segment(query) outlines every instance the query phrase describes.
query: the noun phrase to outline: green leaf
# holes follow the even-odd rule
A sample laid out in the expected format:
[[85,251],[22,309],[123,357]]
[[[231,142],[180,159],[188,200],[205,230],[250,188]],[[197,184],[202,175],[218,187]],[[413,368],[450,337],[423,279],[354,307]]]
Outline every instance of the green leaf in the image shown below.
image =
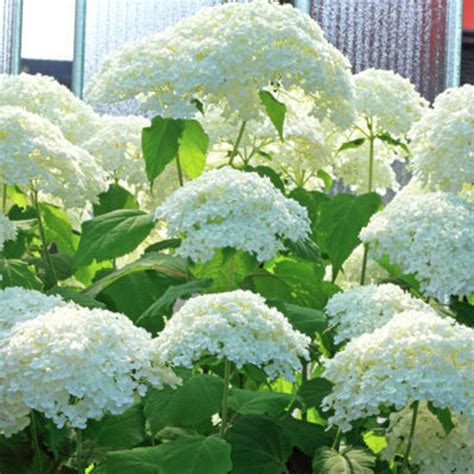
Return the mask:
[[286,249],[294,256],[311,262],[320,263],[322,261],[319,249],[317,245],[314,241],[310,240],[301,240],[297,242],[286,240],[284,243]]
[[317,221],[317,230],[316,240],[322,252],[327,254],[332,262],[333,270],[333,280],[335,279],[344,262],[361,242],[358,236],[362,228],[367,225],[371,217],[378,209],[381,203],[380,196],[375,193],[369,193],[358,196],[342,193],[337,195],[332,199],[321,204]]
[[46,241],[50,243],[55,243],[60,253],[69,255],[73,255],[77,247],[77,242],[78,238],[73,234],[72,227],[65,212],[58,208],[48,204],[39,204],[41,214],[44,224]]
[[[161,455],[159,447],[146,447],[129,450],[110,452],[106,454],[104,463],[99,470],[100,474],[158,474],[158,464],[161,459]],[[93,473],[95,473],[95,468]]]
[[224,386],[223,381],[218,377],[202,374],[191,378],[181,386],[175,389],[167,387],[161,390],[150,390],[144,400],[145,414],[150,424],[151,429],[154,434],[166,426],[181,427],[189,427],[196,426],[210,419],[213,414],[218,412],[221,406]]
[[401,141],[401,140],[393,138],[388,132],[382,132],[384,133],[380,133],[375,137],[377,138],[382,141],[383,141],[389,145],[398,147],[402,148],[404,152],[408,155],[410,155],[410,151],[406,144]]
[[78,288],[63,286],[56,286],[48,290],[47,294],[52,295],[57,295],[61,297],[66,301],[72,302],[84,307],[91,308],[105,308],[104,304],[85,294],[80,292],[80,289]]
[[278,100],[268,91],[263,90],[259,92],[259,96],[268,116],[275,127],[278,133],[281,140],[283,140],[283,132],[285,117],[287,109],[286,105]]
[[324,192],[329,193],[331,189],[333,183],[333,179],[328,173],[321,169],[317,171],[317,177],[323,180],[325,186],[324,187]]
[[295,396],[283,393],[273,392],[256,392],[256,391],[233,388],[230,393],[229,398],[229,407],[234,411],[243,415],[266,415],[277,416],[281,415],[290,404],[295,400]]
[[53,275],[48,261],[44,255],[33,261],[37,272],[37,276],[42,280],[47,289],[56,284],[56,278],[60,281],[70,278],[74,272],[72,264],[72,257],[65,254],[52,254],[48,257],[54,270],[55,276]]
[[236,420],[227,433],[226,439],[232,447],[232,463],[233,467],[232,474],[273,474],[286,472],[285,465],[291,452],[291,443],[284,433],[278,422],[266,417],[249,416],[245,416]]
[[342,144],[338,150],[338,152],[348,149],[354,149],[359,147],[363,145],[365,141],[365,138],[359,138],[351,141],[347,142],[346,141],[343,145]]
[[273,185],[283,193],[285,192],[285,186],[283,181],[278,173],[273,169],[269,167],[265,166],[261,166],[253,167],[248,165],[244,169],[245,172],[255,172],[260,176],[269,178]]
[[209,144],[209,137],[205,132],[199,122],[195,120],[187,120],[182,122],[184,123],[184,129],[179,140],[179,147],[178,154],[182,168],[189,177],[194,179],[200,176],[205,169],[206,155]]
[[313,474],[369,474],[374,472],[373,469],[375,465],[375,458],[368,450],[349,447],[344,449],[340,453],[333,449],[328,447],[322,447],[317,450],[313,459]]
[[144,253],[157,252],[168,249],[173,249],[179,247],[181,243],[181,239],[175,238],[171,239],[167,239],[156,243],[151,245],[145,249]]
[[453,299],[450,304],[450,309],[456,313],[455,319],[460,323],[472,328],[474,327],[474,306],[466,301],[460,301],[457,299]]
[[203,103],[199,100],[195,98],[193,98],[192,100],[191,98],[191,102],[202,115],[204,115],[204,107]]
[[76,268],[87,265],[94,260],[98,262],[123,256],[132,251],[146,238],[154,227],[154,223],[152,215],[147,214],[139,210],[126,209],[113,211],[99,216],[82,224],[82,234],[78,249],[75,257],[74,264]]
[[196,280],[179,285],[170,286],[161,297],[144,311],[136,321],[137,325],[144,328],[151,333],[154,334],[162,330],[164,326],[164,316],[170,316],[172,313],[172,308],[178,298],[184,299],[188,298],[194,294],[199,293],[211,286],[213,280],[207,279],[203,279],[201,280]]
[[0,287],[3,288],[15,286],[38,290],[42,289],[43,285],[40,279],[35,274],[27,264],[20,260],[6,259],[0,257],[0,274],[2,278],[0,281]]
[[151,126],[142,130],[142,143],[143,155],[145,160],[147,177],[151,184],[164,170],[167,164],[171,162],[177,156],[179,147],[179,140],[183,132],[183,121],[170,118],[164,118],[157,116],[152,119]]
[[83,438],[92,441],[96,447],[109,450],[116,450],[129,449],[142,443],[145,438],[145,419],[141,405],[135,405],[122,414],[114,416],[112,415],[106,415],[99,421],[93,420],[89,421],[87,427],[83,432]]
[[302,383],[298,391],[298,395],[303,399],[307,407],[319,407],[324,397],[325,397],[331,393],[333,385],[330,381],[321,377],[309,380]]
[[138,260],[119,269],[94,282],[91,286],[83,291],[88,295],[94,297],[116,281],[123,277],[137,272],[148,271],[152,270],[170,278],[174,279],[176,283],[186,281],[188,277],[187,272],[187,265],[184,259],[179,258],[168,255],[152,252],[145,255]]
[[447,408],[443,408],[435,407],[432,402],[428,402],[428,408],[438,419],[444,430],[446,437],[455,427],[451,415],[451,411]]
[[191,263],[190,270],[193,276],[197,279],[202,279],[209,278],[213,280],[213,285],[207,290],[212,293],[238,289],[247,275],[257,268],[258,263],[254,255],[241,251],[229,248],[221,250],[217,250],[214,256],[210,261],[203,263]]
[[30,441],[25,431],[22,431],[7,439],[4,435],[0,436],[0,472],[3,474],[32,474],[31,466],[33,459],[33,454]]
[[326,316],[323,311],[291,304],[284,304],[284,313],[294,328],[314,339],[315,332],[322,332],[327,326]]
[[134,196],[128,191],[119,185],[114,183],[112,183],[107,191],[98,195],[98,203],[93,205],[93,210],[94,216],[97,216],[109,213],[115,210],[124,209],[138,209],[139,206]]
[[377,454],[387,447],[387,442],[386,437],[382,434],[378,434],[374,431],[370,431],[363,434],[363,439],[365,443],[371,451],[375,454]]
[[231,457],[231,447],[227,442],[219,437],[213,436],[209,437],[197,436],[183,436],[171,442],[162,444],[158,448],[159,456],[158,469],[157,474],[228,474],[232,468]]

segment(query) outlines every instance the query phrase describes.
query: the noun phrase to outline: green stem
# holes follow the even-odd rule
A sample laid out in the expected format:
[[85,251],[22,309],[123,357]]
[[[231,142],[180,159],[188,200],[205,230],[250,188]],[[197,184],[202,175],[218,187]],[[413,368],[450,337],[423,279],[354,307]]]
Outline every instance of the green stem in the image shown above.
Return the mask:
[[44,227],[42,219],[39,205],[38,200],[38,192],[33,189],[32,192],[32,201],[36,212],[38,223],[40,238],[42,242],[43,252],[53,278],[53,283],[56,284],[57,282],[57,277],[48,248],[48,247],[45,235]]
[[404,456],[404,458],[400,474],[405,474],[405,472],[409,473],[409,456],[411,451],[413,439],[415,432],[416,423],[418,412],[419,405],[419,401],[415,401],[412,406],[413,410],[410,432],[406,450]]
[[[302,383],[304,383],[308,381],[308,364],[305,359],[302,363]],[[302,411],[302,416],[303,420],[308,421],[308,412],[306,408],[305,407]]]
[[337,450],[338,448],[339,441],[341,433],[340,427],[339,429],[338,427],[335,438],[332,445],[332,449]]
[[83,474],[84,470],[83,466],[82,439],[82,432],[79,428],[76,431],[76,457],[77,469],[79,474]]
[[7,190],[8,186],[5,184],[3,184],[2,204],[2,210],[4,215],[8,214],[7,213]]
[[223,395],[221,415],[221,419],[220,436],[224,437],[227,428],[228,418],[228,398],[230,385],[231,367],[231,362],[225,359],[224,366],[225,364],[224,373],[224,390]]
[[180,187],[184,187],[184,183],[183,174],[179,157],[177,155],[176,160],[176,162],[178,174],[178,178]]
[[36,458],[37,458],[38,474],[43,474],[43,470],[41,452],[38,437],[36,422],[36,417],[33,411],[30,413],[31,427],[32,441],[32,445]]
[[240,143],[243,137],[243,136],[247,122],[248,121],[243,121],[240,128],[237,138],[230,156],[229,161],[229,165],[231,165],[232,166],[234,159],[237,154]]

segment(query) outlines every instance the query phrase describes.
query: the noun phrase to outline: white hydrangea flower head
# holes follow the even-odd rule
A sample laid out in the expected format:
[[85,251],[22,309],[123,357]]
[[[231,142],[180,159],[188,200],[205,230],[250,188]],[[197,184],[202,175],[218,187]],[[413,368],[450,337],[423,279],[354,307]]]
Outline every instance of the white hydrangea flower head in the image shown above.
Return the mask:
[[438,316],[431,310],[422,311],[410,310],[396,315],[382,327],[353,339],[333,358],[326,361],[323,376],[334,384],[332,393],[323,399],[323,410],[334,409],[334,415],[329,418],[330,424],[340,427],[342,431],[350,431],[352,421],[379,414],[382,407],[394,407],[399,410],[408,405],[414,400],[432,401],[433,405],[442,408],[448,408],[455,412],[471,416],[473,402],[472,397],[474,353],[472,349],[474,342],[474,329],[456,323],[452,318]]
[[474,234],[474,205],[452,194],[439,192],[435,193],[414,194],[402,191],[384,210],[374,215],[359,235],[363,242],[370,243],[373,254],[377,259],[387,255],[392,263],[399,265],[404,273],[414,273],[420,283],[422,292],[445,302],[451,295],[468,295],[474,291],[474,246],[472,238]]
[[97,160],[99,164],[107,173],[110,179],[120,183],[133,192],[149,187],[141,146],[141,133],[143,128],[149,126],[150,121],[144,117],[136,116],[101,116],[98,131],[81,145],[85,149]]
[[169,197],[156,210],[155,219],[163,219],[168,225],[168,237],[182,237],[182,242],[176,253],[197,262],[210,260],[217,249],[229,247],[255,254],[259,261],[271,260],[284,246],[281,240],[286,238],[292,241],[299,241],[308,235],[310,227],[306,209],[294,200],[287,198],[265,177],[261,177],[256,173],[247,173],[227,167],[217,170],[208,171],[195,180],[188,182]]
[[30,410],[22,400],[19,394],[8,391],[8,382],[2,374],[4,370],[3,354],[0,353],[0,376],[0,434],[8,438],[12,435],[21,431],[29,425],[30,421],[29,414],[30,414]]
[[0,183],[9,185],[16,184],[21,187],[29,188],[32,182],[36,190],[60,199],[65,207],[82,207],[88,202],[96,200],[97,195],[106,190],[106,176],[93,157],[83,149],[66,140],[59,129],[48,120],[38,115],[26,111],[18,107],[0,106]]
[[465,85],[459,88],[449,89],[438,96],[435,101],[432,108],[426,111],[420,121],[414,124],[410,132],[411,143],[410,147],[413,154],[412,167],[415,176],[432,191],[447,191],[459,194],[465,184],[474,182],[474,85]]
[[[450,433],[446,435],[445,431],[435,414],[430,411],[426,402],[421,402],[419,406],[413,439],[411,453],[412,463],[418,465],[420,474],[444,474],[448,473],[469,474],[473,472],[474,460],[474,421],[468,417],[452,413],[451,417],[454,427]],[[398,453],[405,451],[410,431],[413,412],[412,408],[407,407],[400,411],[390,415],[390,425],[387,437],[387,446],[381,454],[387,460],[391,460]]]
[[272,84],[277,85],[288,91],[295,87],[314,97],[315,114],[320,118],[327,117],[344,128],[352,122],[352,79],[349,62],[336,48],[329,44],[318,24],[307,15],[289,5],[282,6],[268,0],[248,3],[230,3],[202,9],[193,16],[182,20],[164,31],[125,46],[108,57],[100,71],[88,85],[86,95],[91,101],[111,103],[136,97],[142,100],[144,111],[177,118],[192,118],[196,110],[192,102],[195,98],[206,104],[225,104],[227,112],[237,111],[242,121],[257,117],[261,104],[258,93]]
[[413,297],[394,284],[386,284],[376,285],[370,284],[338,293],[332,296],[327,304],[326,309],[330,325],[335,327],[336,334],[334,338],[336,343],[350,340],[365,333],[369,333],[389,322],[397,314],[407,310],[423,311],[430,311],[430,306],[420,300]]
[[294,371],[302,367],[299,358],[309,358],[308,349],[310,338],[295,330],[284,316],[274,308],[268,307],[262,297],[249,291],[238,290],[231,292],[198,296],[190,299],[167,322],[164,329],[155,340],[164,359],[177,366],[192,367],[193,363],[206,355],[214,355],[221,359],[226,359],[232,362],[239,368],[246,364],[252,364],[263,369],[271,380],[280,375],[290,380],[294,380]]
[[65,307],[57,307],[48,313],[42,314],[34,319],[17,324],[13,329],[8,344],[2,348],[4,364],[3,372],[8,383],[6,395],[13,394],[21,399],[27,407],[43,413],[60,428],[67,422],[73,428],[84,429],[89,419],[99,419],[107,413],[119,415],[133,405],[136,395],[144,396],[148,384],[161,389],[165,384],[175,386],[179,381],[175,374],[163,364],[150,334],[141,328],[137,328],[126,316],[99,309],[88,309],[69,304]]
[[0,251],[3,251],[4,243],[9,240],[15,240],[17,232],[14,223],[1,213],[0,214]]
[[23,73],[19,75],[0,74],[0,104],[20,107],[30,112],[37,114],[50,121],[59,128],[68,141],[77,144],[85,140],[96,131],[98,116],[89,105],[72,94],[70,90],[51,77],[38,74],[34,75]]
[[[354,192],[360,194],[368,192],[369,186],[369,141],[367,140],[359,147],[340,151],[336,156],[334,163],[334,174],[343,181]],[[391,189],[395,191],[399,190],[399,184],[392,166],[393,162],[401,159],[396,147],[390,146],[379,140],[374,141],[374,153],[372,183],[372,190],[382,195],[386,193],[387,189]]]
[[393,137],[400,138],[406,135],[412,125],[420,119],[423,113],[428,106],[428,102],[417,92],[413,84],[407,79],[391,71],[374,69],[368,69],[354,75],[354,100],[355,108],[360,117],[373,120],[374,132],[389,132]]
[[[342,269],[338,274],[335,283],[344,290],[361,286],[360,285],[361,272],[363,261],[364,247],[362,244],[357,247],[354,250],[344,263]],[[372,253],[369,248],[366,270],[365,280],[367,284],[375,284],[389,277],[388,273],[377,261],[372,258]],[[332,268],[330,265],[327,269],[327,279],[331,280]]]

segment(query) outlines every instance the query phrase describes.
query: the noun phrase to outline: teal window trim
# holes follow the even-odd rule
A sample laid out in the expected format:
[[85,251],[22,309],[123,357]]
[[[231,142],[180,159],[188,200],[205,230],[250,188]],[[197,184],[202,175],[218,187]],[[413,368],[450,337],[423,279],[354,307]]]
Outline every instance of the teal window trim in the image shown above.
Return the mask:
[[74,49],[72,75],[72,90],[75,95],[82,98],[83,94],[84,78],[84,66],[85,46],[86,22],[87,0],[76,0],[75,5],[75,15],[74,38]]

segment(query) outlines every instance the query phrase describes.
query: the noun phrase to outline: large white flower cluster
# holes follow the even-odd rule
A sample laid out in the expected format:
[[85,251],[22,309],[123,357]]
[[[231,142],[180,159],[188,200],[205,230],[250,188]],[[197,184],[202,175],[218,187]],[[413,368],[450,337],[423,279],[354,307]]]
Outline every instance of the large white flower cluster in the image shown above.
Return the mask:
[[276,309],[268,307],[262,297],[249,291],[238,290],[231,292],[198,296],[189,300],[168,320],[164,329],[158,336],[156,340],[164,360],[178,366],[192,367],[193,363],[206,355],[214,355],[221,359],[226,359],[234,363],[239,368],[246,364],[252,364],[263,369],[271,379],[281,375],[290,380],[294,380],[293,372],[301,367],[300,358],[309,358],[308,348],[310,341],[308,337],[293,329],[288,320]]
[[19,107],[1,106],[0,114],[0,183],[10,185],[15,184],[26,189],[33,184],[36,190],[60,199],[66,207],[83,207],[87,202],[96,200],[97,195],[106,189],[106,176],[93,157],[84,150],[66,140],[59,129],[48,120],[36,114],[28,112]]
[[331,326],[335,326],[336,334],[334,339],[336,343],[347,341],[381,327],[393,318],[396,314],[410,310],[429,311],[429,305],[405,292],[398,286],[390,284],[375,285],[371,284],[334,294],[327,303],[326,310]]
[[149,126],[149,120],[139,116],[102,116],[100,119],[98,132],[80,145],[96,158],[99,164],[107,173],[110,179],[118,182],[133,191],[138,191],[148,186],[141,146],[141,133],[143,128]]
[[0,214],[0,251],[3,251],[4,243],[9,240],[15,240],[17,232],[14,223],[1,213]]
[[364,119],[370,119],[373,123],[373,129],[374,133],[383,132],[388,132],[394,137],[402,137],[406,135],[412,125],[420,119],[429,103],[419,95],[411,81],[391,71],[372,69],[367,69],[354,76],[355,89],[354,100],[355,108],[360,117]]
[[474,85],[464,85],[463,87],[448,90],[438,96],[433,104],[433,108],[428,110],[419,122],[415,124],[410,132],[410,136],[412,141],[410,146],[414,156],[412,166],[415,176],[432,191],[440,190],[457,193],[461,191],[464,184],[474,182]]
[[206,261],[211,259],[217,249],[229,247],[255,254],[259,261],[271,260],[283,247],[282,238],[297,241],[305,238],[309,232],[309,221],[306,209],[294,200],[286,198],[267,178],[260,177],[257,173],[247,173],[226,167],[205,173],[195,180],[188,182],[169,197],[156,210],[156,219],[164,219],[168,225],[168,235],[182,238],[181,246],[177,250],[177,254],[190,258],[195,261]]
[[233,3],[203,9],[166,30],[121,48],[107,59],[98,74],[87,87],[87,97],[94,102],[113,102],[138,97],[142,100],[144,109],[160,115],[187,118],[195,114],[194,99],[210,104],[224,103],[227,112],[237,111],[242,121],[257,117],[260,108],[259,92],[272,84],[287,90],[298,87],[314,97],[315,114],[319,117],[328,117],[335,123],[345,127],[352,121],[351,99],[352,91],[350,64],[342,54],[326,40],[320,27],[309,16],[290,6],[282,6],[266,0],[243,4]]
[[[412,441],[411,458],[413,463],[419,466],[419,474],[444,474],[448,473],[469,474],[473,472],[474,460],[474,421],[468,417],[451,413],[454,428],[446,435],[445,431],[435,414],[430,411],[426,403],[422,402],[419,406],[414,435]],[[413,411],[409,406],[398,412],[390,415],[390,426],[387,438],[387,446],[382,453],[383,457],[388,460],[392,460],[395,454],[405,451],[410,431]]]
[[405,273],[414,273],[421,285],[422,291],[441,300],[445,300],[451,295],[468,295],[474,291],[474,246],[472,238],[474,234],[474,206],[461,198],[448,193],[427,193],[414,196],[410,193],[402,192],[382,211],[374,215],[367,226],[360,233],[361,240],[370,243],[375,257],[380,258],[384,255],[388,255],[392,263],[398,264]]
[[[0,371],[3,381],[1,407],[12,401],[43,413],[59,427],[67,423],[72,427],[84,429],[89,419],[99,419],[106,413],[121,414],[134,403],[135,395],[145,395],[148,383],[159,389],[165,384],[175,386],[180,380],[162,362],[150,334],[134,325],[126,316],[99,309],[92,310],[72,305],[60,307],[14,326],[7,344],[2,347],[2,366]],[[6,432],[13,432],[9,427],[0,426]]]
[[323,410],[334,409],[334,415],[329,418],[330,424],[339,426],[344,432],[350,430],[352,421],[378,414],[383,406],[401,409],[410,404],[412,400],[430,401],[437,407],[447,407],[456,412],[468,415],[472,409],[472,397],[474,353],[472,349],[474,342],[474,330],[459,324],[450,318],[443,318],[430,311],[420,311],[410,310],[396,315],[384,326],[350,341],[343,350],[332,359],[326,361],[323,376],[330,380],[334,385],[332,393],[323,399]]
[[98,116],[89,105],[73,95],[70,90],[60,84],[51,77],[40,75],[32,75],[23,73],[19,75],[12,75],[0,74],[0,105],[16,106],[46,118],[59,128],[67,140],[77,144],[85,140],[96,131]]

